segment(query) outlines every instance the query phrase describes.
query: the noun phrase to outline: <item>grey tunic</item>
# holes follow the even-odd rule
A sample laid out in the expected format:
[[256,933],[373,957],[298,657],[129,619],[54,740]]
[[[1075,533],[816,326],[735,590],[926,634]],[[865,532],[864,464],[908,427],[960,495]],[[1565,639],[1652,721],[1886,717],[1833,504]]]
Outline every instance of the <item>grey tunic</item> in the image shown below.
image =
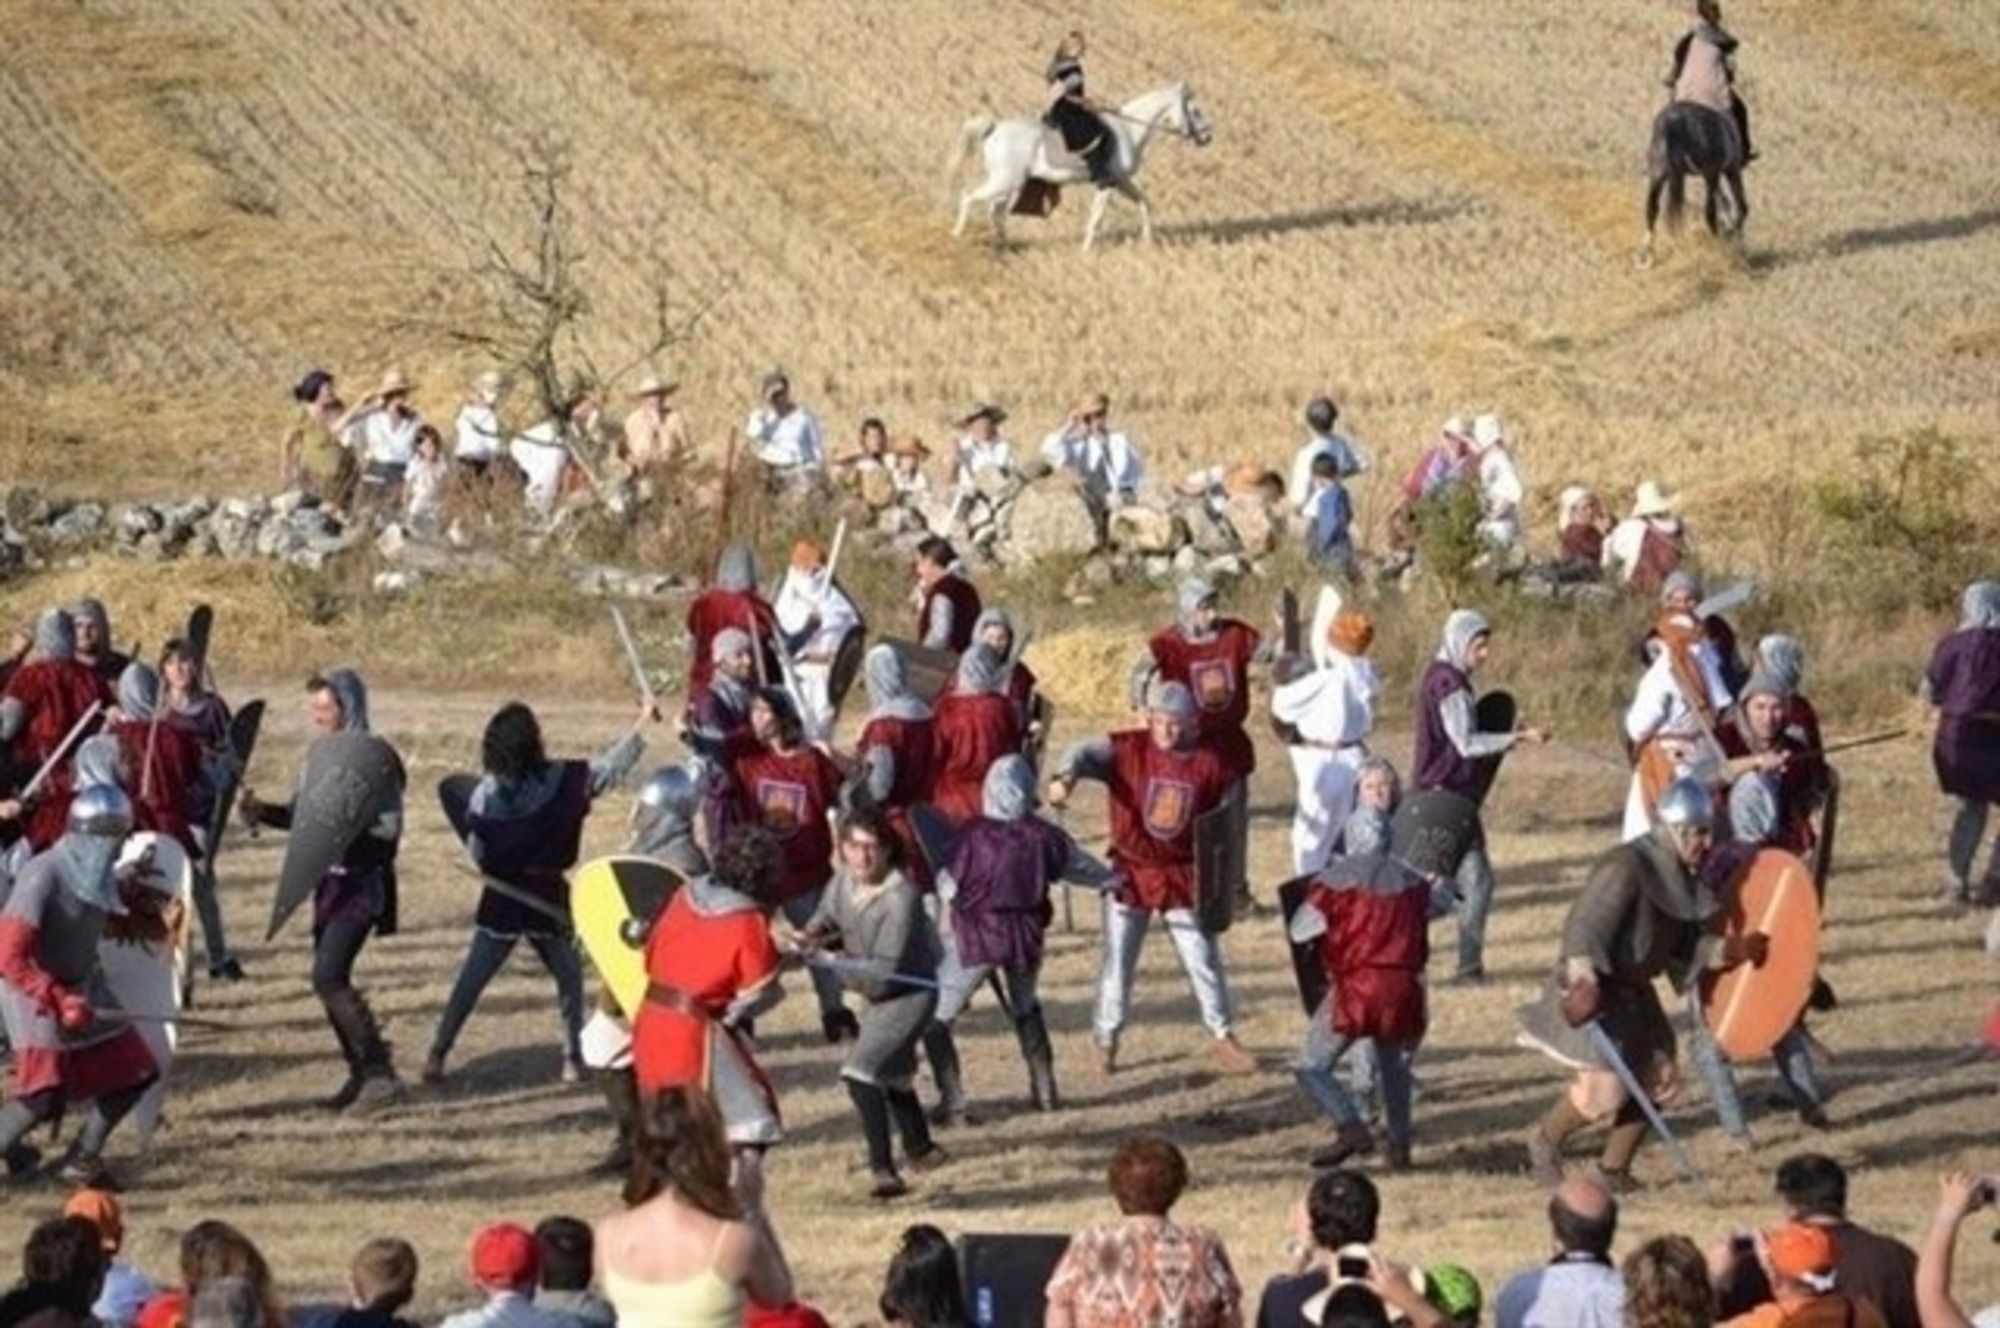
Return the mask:
[[[885,974],[895,973],[935,981],[943,949],[934,925],[924,910],[920,890],[898,871],[862,898],[844,867],[826,888],[806,931],[837,935],[846,959],[861,961]],[[914,1084],[917,1045],[938,1004],[938,991],[933,987],[913,987],[888,978],[844,971],[841,981],[867,1002],[859,1015],[860,1033],[842,1067],[842,1077],[888,1089],[910,1089]]]
[[1598,1021],[1636,1075],[1645,1080],[1650,1062],[1675,1056],[1675,1037],[1653,983],[1662,973],[1678,984],[1691,970],[1708,918],[1716,912],[1718,903],[1659,838],[1651,836],[1617,846],[1597,860],[1565,921],[1559,962],[1538,999],[1520,1010],[1521,1025],[1528,1039],[1566,1064],[1606,1069],[1583,1028],[1571,1027],[1561,1009],[1564,969],[1586,963],[1595,974],[1603,1000]]

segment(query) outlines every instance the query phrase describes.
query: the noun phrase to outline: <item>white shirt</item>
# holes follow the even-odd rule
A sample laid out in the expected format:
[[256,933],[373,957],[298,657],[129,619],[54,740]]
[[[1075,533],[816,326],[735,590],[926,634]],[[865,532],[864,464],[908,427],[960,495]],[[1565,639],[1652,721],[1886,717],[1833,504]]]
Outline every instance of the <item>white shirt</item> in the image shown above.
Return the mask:
[[559,492],[563,473],[570,458],[553,421],[545,421],[530,428],[511,442],[508,454],[527,476],[526,496],[530,505],[539,511],[546,512],[551,509]]
[[462,405],[456,417],[454,455],[456,459],[469,462],[489,462],[498,455],[503,440],[497,413],[491,405],[473,399]]
[[1041,449],[1044,460],[1053,468],[1071,471],[1082,478],[1087,489],[1094,495],[1128,497],[1136,490],[1143,475],[1143,464],[1135,446],[1121,430],[1097,433],[1076,428],[1054,430],[1044,438]]
[[578,1328],[579,1320],[573,1315],[537,1307],[523,1295],[510,1291],[496,1293],[482,1306],[445,1317],[439,1328]]
[[[1617,522],[1604,542],[1603,564],[1606,568],[1618,566],[1620,581],[1629,581],[1638,567],[1647,531],[1656,524],[1654,519],[1633,516]],[[1658,527],[1663,536],[1677,539],[1685,552],[1692,552],[1692,542],[1676,518]]]
[[1615,1268],[1593,1261],[1557,1262],[1518,1274],[1502,1287],[1495,1304],[1495,1328],[1623,1328],[1626,1295],[1623,1278]]
[[[1624,719],[1626,737],[1636,745],[1658,734],[1682,737],[1698,736],[1701,727],[1673,672],[1670,654],[1662,648],[1643,675]],[[1733,702],[1710,644],[1704,641],[1693,647],[1692,654],[1700,674],[1711,713],[1719,715]]]
[[429,463],[421,457],[414,457],[405,473],[405,511],[407,516],[414,518],[436,516],[442,502],[444,486],[449,472],[449,464],[441,458]]
[[1004,474],[1011,473],[1013,466],[1010,442],[997,434],[991,440],[981,441],[968,434],[960,437],[957,443],[958,460],[955,481],[961,487],[970,486],[979,471],[994,469]]
[[815,613],[820,619],[818,629],[799,651],[799,657],[816,656],[830,659],[846,636],[860,625],[860,616],[851,599],[838,587],[826,584],[824,567],[807,571],[789,567],[773,607],[779,625],[787,635],[797,635]]
[[414,453],[416,434],[423,422],[421,417],[413,412],[397,420],[387,409],[379,407],[370,411],[355,422],[364,459],[368,464],[406,466]]
[[1321,454],[1335,457],[1338,478],[1344,479],[1360,473],[1367,468],[1369,458],[1355,443],[1339,434],[1314,434],[1294,454],[1287,485],[1287,501],[1297,510],[1303,512],[1312,494],[1312,464]]
[[1514,460],[1504,446],[1495,444],[1479,456],[1478,470],[1485,512],[1489,520],[1517,520],[1519,508],[1525,497],[1524,487]]
[[782,416],[762,405],[750,413],[745,430],[759,461],[775,468],[819,468],[824,464],[825,450],[820,426],[811,412],[796,404]]
[[1331,650],[1329,663],[1273,690],[1270,707],[1275,718],[1294,727],[1310,743],[1327,746],[1347,746],[1364,741],[1374,727],[1374,705],[1380,686],[1370,661],[1350,656]]

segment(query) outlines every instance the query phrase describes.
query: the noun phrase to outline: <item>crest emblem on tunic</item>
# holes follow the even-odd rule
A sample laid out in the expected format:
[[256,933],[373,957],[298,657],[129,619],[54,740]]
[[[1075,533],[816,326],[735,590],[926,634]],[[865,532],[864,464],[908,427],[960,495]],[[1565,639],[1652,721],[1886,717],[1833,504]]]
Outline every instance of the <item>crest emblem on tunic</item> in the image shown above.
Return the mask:
[[1163,840],[1176,838],[1184,832],[1190,822],[1195,802],[1195,790],[1192,785],[1179,781],[1157,778],[1147,781],[1143,803],[1143,821],[1148,833]]
[[804,824],[808,802],[808,791],[802,784],[777,780],[766,779],[758,781],[757,800],[763,825],[781,837],[789,837]]
[[1234,698],[1236,690],[1233,664],[1227,659],[1215,658],[1195,662],[1189,667],[1190,689],[1200,707],[1205,710],[1218,711],[1226,709]]

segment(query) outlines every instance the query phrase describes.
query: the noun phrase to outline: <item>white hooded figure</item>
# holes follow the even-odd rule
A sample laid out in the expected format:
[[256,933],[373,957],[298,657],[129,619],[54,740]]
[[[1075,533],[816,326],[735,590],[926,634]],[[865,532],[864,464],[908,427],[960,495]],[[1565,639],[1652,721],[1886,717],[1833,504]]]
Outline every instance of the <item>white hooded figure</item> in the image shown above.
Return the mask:
[[857,607],[843,589],[829,580],[824,560],[816,546],[802,545],[795,553],[773,606],[780,627],[790,642],[798,643],[792,654],[804,722],[808,735],[816,739],[830,737],[836,717],[829,690],[831,668],[845,638],[863,624]]
[[1273,689],[1271,704],[1273,717],[1293,730],[1297,739],[1287,745],[1298,789],[1291,833],[1294,875],[1316,872],[1326,865],[1354,808],[1359,767],[1368,759],[1366,740],[1373,728],[1380,684],[1371,662],[1364,655],[1371,631],[1358,615],[1342,615],[1331,625],[1321,666]]
[[1487,545],[1506,555],[1518,551],[1523,539],[1521,507],[1525,499],[1525,488],[1508,447],[1503,424],[1497,415],[1488,413],[1477,417],[1472,426],[1472,439],[1481,496],[1482,515],[1478,533]]

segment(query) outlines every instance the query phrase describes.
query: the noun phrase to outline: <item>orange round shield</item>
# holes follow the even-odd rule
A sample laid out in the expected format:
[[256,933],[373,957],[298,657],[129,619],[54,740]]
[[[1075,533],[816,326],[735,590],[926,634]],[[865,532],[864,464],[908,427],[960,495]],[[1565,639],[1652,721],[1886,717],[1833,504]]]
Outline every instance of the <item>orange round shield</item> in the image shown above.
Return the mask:
[[1737,885],[1724,932],[1729,938],[1760,932],[1770,940],[1767,958],[1761,965],[1743,964],[1718,974],[1705,992],[1705,1018],[1716,1043],[1734,1061],[1749,1061],[1767,1055],[1804,1012],[1818,967],[1821,915],[1812,872],[1797,856],[1774,848],[1760,849]]

